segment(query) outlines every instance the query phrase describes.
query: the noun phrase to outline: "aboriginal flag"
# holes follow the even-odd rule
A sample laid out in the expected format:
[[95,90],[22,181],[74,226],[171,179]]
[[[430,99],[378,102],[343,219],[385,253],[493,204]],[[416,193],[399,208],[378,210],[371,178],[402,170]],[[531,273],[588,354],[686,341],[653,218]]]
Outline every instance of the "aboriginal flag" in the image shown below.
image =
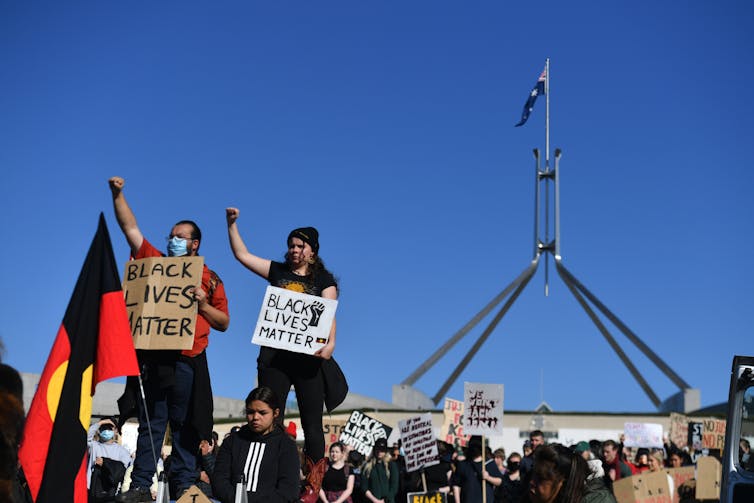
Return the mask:
[[100,213],[98,229],[89,250],[43,372],[29,411],[19,455],[35,503],[71,502],[82,503],[87,502],[86,471],[87,432],[91,418],[92,398],[97,383],[116,376],[137,375],[139,371],[131,336],[129,323],[114,256],[104,216]]

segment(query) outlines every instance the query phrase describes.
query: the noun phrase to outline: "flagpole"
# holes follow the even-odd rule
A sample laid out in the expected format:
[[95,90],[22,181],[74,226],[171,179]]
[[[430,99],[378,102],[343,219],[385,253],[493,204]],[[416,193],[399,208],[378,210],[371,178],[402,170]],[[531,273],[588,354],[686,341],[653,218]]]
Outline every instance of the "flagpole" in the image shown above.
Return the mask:
[[549,173],[550,145],[549,133],[550,117],[550,91],[549,87],[550,75],[550,60],[548,57],[546,60],[545,75],[546,79],[545,80],[546,109],[546,159],[545,170]]
[[[550,175],[550,140],[549,135],[550,113],[550,93],[549,86],[550,72],[549,65],[550,61],[547,57],[545,68],[545,82],[546,110],[546,121],[545,134],[546,138],[545,157],[545,174]],[[549,184],[550,180],[546,177],[545,184],[546,189],[545,212],[545,244],[548,245],[550,241],[549,232]],[[549,296],[549,271],[548,264],[549,262],[545,256],[545,281],[544,292],[545,296]]]

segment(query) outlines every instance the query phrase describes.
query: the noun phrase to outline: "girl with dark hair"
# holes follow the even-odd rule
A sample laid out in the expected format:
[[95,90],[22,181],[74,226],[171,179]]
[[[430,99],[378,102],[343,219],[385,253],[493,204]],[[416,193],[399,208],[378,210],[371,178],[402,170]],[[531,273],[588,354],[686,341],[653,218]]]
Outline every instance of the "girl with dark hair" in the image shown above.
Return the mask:
[[218,454],[212,479],[213,496],[223,503],[234,503],[236,494],[236,484],[242,480],[249,502],[291,502],[298,501],[299,491],[299,473],[300,467],[295,443],[284,431],[276,420],[280,413],[279,403],[276,394],[268,387],[261,386],[251,391],[245,401],[246,424],[225,439]]
[[[324,435],[322,423],[322,415],[325,398],[325,383],[322,371],[322,360],[330,359],[335,348],[335,323],[333,323],[327,343],[313,355],[299,353],[268,347],[261,347],[257,363],[259,384],[270,387],[276,394],[283,407],[292,384],[295,388],[305,440],[306,455],[317,463],[324,458]],[[226,215],[230,246],[237,260],[252,272],[265,279],[273,286],[330,299],[337,299],[338,290],[334,277],[325,267],[319,255],[319,235],[317,230],[311,227],[295,229],[288,236],[284,263],[258,257],[249,252],[240,235],[236,221],[241,213],[235,208],[226,208]],[[325,468],[325,460],[316,466],[321,473]],[[278,419],[282,424],[282,413]]]
[[324,503],[334,502],[335,503],[352,503],[351,495],[354,488],[355,475],[351,471],[349,466],[346,462],[347,454],[343,443],[339,442],[335,442],[330,445],[329,453],[330,455],[330,463],[324,475],[319,495],[319,499]]
[[528,495],[530,503],[580,503],[585,493],[586,481],[589,471],[588,465],[582,457],[563,445],[558,444],[542,445],[536,450]]

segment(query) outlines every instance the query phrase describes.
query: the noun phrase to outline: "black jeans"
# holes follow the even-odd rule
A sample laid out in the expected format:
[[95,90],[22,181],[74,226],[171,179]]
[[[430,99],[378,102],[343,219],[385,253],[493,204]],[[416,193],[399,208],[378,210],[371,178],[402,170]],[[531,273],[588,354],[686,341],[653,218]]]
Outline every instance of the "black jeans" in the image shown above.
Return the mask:
[[305,452],[315,462],[323,458],[325,445],[322,418],[324,403],[324,382],[321,369],[321,359],[314,356],[266,347],[261,347],[258,359],[258,381],[260,386],[266,386],[272,389],[278,398],[281,409],[279,421],[283,425],[285,405],[290,387],[294,386],[300,414],[300,418],[305,437]]

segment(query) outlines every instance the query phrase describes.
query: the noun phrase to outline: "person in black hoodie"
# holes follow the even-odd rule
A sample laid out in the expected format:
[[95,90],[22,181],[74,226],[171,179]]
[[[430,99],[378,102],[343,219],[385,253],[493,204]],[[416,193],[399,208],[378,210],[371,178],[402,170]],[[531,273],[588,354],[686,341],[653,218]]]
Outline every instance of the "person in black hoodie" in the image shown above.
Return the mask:
[[300,464],[295,443],[284,431],[276,420],[280,413],[280,409],[276,395],[270,388],[262,386],[251,391],[246,399],[246,414],[248,423],[232,434],[223,442],[217,457],[213,476],[211,479],[214,497],[224,503],[231,503],[235,502],[236,484],[243,479],[249,502],[293,502],[299,499],[299,476]]

